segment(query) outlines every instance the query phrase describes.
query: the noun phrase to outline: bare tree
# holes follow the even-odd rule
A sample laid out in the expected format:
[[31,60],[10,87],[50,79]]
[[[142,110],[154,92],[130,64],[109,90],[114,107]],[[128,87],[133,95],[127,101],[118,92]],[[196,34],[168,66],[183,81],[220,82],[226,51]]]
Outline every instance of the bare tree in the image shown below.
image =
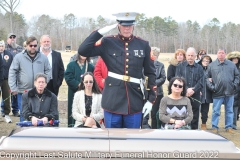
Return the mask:
[[10,27],[12,33],[13,31],[13,15],[16,8],[19,4],[20,2],[20,0],[0,0],[0,7],[4,9],[6,12],[10,14]]

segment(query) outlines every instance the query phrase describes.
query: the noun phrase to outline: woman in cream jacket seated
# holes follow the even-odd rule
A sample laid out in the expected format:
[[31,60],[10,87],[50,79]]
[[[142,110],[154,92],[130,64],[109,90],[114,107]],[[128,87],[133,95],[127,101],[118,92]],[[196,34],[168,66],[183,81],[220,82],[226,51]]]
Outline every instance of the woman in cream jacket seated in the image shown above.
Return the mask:
[[104,125],[102,124],[103,114],[103,110],[101,106],[101,103],[102,95],[100,90],[92,73],[91,72],[87,72],[83,75],[81,83],[79,85],[79,90],[75,93],[73,102],[72,111],[72,115],[75,120],[76,120],[75,123],[74,127],[79,127],[102,128],[100,127]]

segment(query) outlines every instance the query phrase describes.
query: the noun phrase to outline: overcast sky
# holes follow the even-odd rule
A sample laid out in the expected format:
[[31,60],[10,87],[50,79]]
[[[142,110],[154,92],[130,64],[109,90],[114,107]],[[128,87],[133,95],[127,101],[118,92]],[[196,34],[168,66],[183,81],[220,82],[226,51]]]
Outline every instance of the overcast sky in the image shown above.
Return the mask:
[[16,10],[18,13],[23,14],[28,21],[34,16],[42,15],[43,14],[47,14],[54,18],[62,19],[64,14],[73,13],[77,18],[84,17],[90,17],[95,18],[100,15],[105,18],[109,18],[114,20],[116,18],[111,14],[122,12],[135,12],[144,13],[148,18],[158,16],[162,18],[170,16],[178,22],[186,22],[187,20],[196,21],[201,25],[208,23],[212,18],[216,18],[222,23],[232,22],[240,25],[240,17],[239,19],[240,9],[238,4],[240,1],[236,0],[100,0],[38,0],[21,0],[20,4]]

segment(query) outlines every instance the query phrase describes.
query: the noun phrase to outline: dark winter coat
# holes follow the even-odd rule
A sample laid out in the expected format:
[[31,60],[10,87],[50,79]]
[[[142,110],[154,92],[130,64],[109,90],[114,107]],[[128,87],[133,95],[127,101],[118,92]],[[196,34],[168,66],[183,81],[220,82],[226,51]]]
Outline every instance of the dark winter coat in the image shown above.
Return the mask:
[[23,117],[27,120],[30,120],[30,116],[34,116],[40,119],[47,116],[48,120],[54,119],[58,119],[59,115],[58,110],[58,103],[56,95],[51,92],[45,88],[42,97],[39,99],[36,95],[37,93],[36,88],[32,88],[34,89],[29,90],[29,92],[24,93],[22,96]]
[[164,64],[158,61],[155,61],[154,63],[156,70],[156,77],[157,91],[157,95],[163,95],[163,91],[162,86],[164,83],[166,79],[165,69],[164,68]]
[[[239,69],[240,61],[240,52],[238,52],[234,51],[236,52],[231,52],[227,54],[226,59],[230,60],[231,62],[233,58],[238,58],[238,64],[237,62],[236,66],[240,74],[240,67]],[[234,93],[234,102],[233,107],[240,107],[240,83],[239,83]]]
[[[225,59],[223,63],[219,63],[221,62],[217,59],[211,63],[208,67],[207,71],[206,72],[206,78],[207,86],[212,92],[213,98],[217,98],[234,95],[236,89],[237,89],[239,82],[239,72],[235,64],[232,62],[226,59]],[[209,81],[209,78],[212,78],[212,82]]]
[[168,66],[167,73],[167,80],[170,81],[174,76],[175,78],[176,69],[176,65],[177,67],[178,61],[174,58],[169,61],[170,65]]
[[201,80],[203,81],[202,84],[203,88],[202,86],[201,93],[202,93],[201,100],[202,103],[211,103],[213,102],[212,95],[212,91],[207,88],[206,81],[206,77],[205,79],[206,75],[207,67],[205,67],[202,65],[202,61],[205,56],[206,58],[206,56],[210,58],[210,60],[209,65],[212,61],[212,60],[210,56],[206,55],[205,55],[201,57],[203,58],[197,63],[200,64],[203,68],[204,74],[204,78]]
[[3,79],[8,79],[9,70],[13,60],[13,56],[9,51],[5,50],[4,49],[2,62],[3,66]]

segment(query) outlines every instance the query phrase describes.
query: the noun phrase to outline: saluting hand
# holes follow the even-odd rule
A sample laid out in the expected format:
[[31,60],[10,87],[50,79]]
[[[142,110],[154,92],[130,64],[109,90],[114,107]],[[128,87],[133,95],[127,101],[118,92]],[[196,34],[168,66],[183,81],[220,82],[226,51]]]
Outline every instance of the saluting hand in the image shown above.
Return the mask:
[[114,25],[107,26],[103,28],[98,30],[98,32],[102,35],[106,34],[107,33],[113,29],[117,27],[116,26],[119,24],[112,24]]

